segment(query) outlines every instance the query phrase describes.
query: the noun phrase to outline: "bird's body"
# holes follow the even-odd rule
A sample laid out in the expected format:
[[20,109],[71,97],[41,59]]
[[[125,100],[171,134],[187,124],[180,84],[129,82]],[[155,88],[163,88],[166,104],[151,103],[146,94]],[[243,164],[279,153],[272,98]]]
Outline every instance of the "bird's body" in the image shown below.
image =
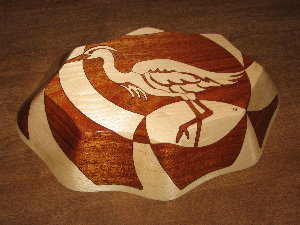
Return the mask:
[[[230,85],[236,83],[236,79],[238,79],[243,71],[235,73],[219,73],[207,71],[190,65],[169,59],[155,59],[139,62],[134,65],[131,72],[123,73],[117,70],[114,65],[114,57],[111,51],[117,51],[109,46],[97,46],[87,51],[84,55],[88,55],[88,59],[97,58],[102,58],[104,61],[103,68],[107,76],[114,82],[127,89],[132,96],[135,97],[135,93],[139,98],[143,95],[147,101],[147,95],[174,97],[180,97],[185,100],[194,113],[196,118],[180,126],[176,139],[177,143],[184,133],[189,139],[189,133],[187,128],[193,124],[197,123],[197,128],[195,144],[197,148],[199,140],[202,121],[214,113],[204,105],[196,98],[196,94],[205,90],[210,87],[217,87],[223,85]],[[204,113],[200,113],[193,103],[194,103],[204,110]]]

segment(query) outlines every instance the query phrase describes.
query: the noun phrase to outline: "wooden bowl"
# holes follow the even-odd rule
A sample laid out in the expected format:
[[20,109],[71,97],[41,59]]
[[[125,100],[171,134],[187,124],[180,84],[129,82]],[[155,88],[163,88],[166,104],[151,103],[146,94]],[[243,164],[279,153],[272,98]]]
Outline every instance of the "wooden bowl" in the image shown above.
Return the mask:
[[249,167],[257,163],[262,153],[269,130],[278,108],[278,97],[276,87],[261,66],[243,54],[221,35],[215,34],[184,34],[169,32],[151,28],[142,28],[122,37],[106,42],[78,47],[70,55],[57,74],[32,98],[24,104],[18,115],[18,130],[21,137],[30,148],[34,150],[63,185],[71,189],[81,191],[123,191],[158,200],[170,200],[181,196],[205,181],[220,175]]

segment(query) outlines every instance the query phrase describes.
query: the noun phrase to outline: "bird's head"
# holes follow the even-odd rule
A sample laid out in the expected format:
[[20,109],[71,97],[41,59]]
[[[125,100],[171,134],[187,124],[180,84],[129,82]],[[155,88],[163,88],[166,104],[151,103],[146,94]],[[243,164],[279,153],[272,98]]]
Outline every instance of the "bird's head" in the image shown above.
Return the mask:
[[85,52],[84,54],[88,55],[87,59],[92,59],[102,57],[107,54],[111,54],[111,51],[117,51],[117,50],[111,47],[107,46],[98,46],[91,48],[86,51]]
[[101,57],[103,58],[104,56],[111,55],[111,51],[117,51],[117,50],[111,47],[107,46],[96,46],[87,50],[83,53],[75,57],[68,60],[67,59],[67,63],[84,60],[87,59],[93,59]]

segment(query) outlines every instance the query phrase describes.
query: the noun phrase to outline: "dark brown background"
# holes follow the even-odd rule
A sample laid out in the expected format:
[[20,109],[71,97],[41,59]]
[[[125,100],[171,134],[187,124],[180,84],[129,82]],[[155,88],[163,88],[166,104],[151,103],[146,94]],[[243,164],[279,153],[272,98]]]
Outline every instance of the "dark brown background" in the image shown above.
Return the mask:
[[[283,0],[279,1],[200,1],[74,1],[9,1],[1,0],[0,13],[0,77],[1,130],[0,169],[0,224],[144,224],[299,224],[300,204],[299,197],[299,125],[299,42],[300,5],[298,0],[292,1]],[[271,131],[263,156],[257,165],[249,169],[221,176],[205,183],[177,200],[166,202],[150,200],[129,194],[116,192],[86,193],[74,192],[63,187],[54,177],[42,161],[18,138],[15,128],[15,116],[21,104],[38,86],[58,69],[61,57],[76,46],[109,40],[145,26],[171,31],[193,33],[221,33],[243,52],[264,66],[278,87],[282,101],[280,111]]]

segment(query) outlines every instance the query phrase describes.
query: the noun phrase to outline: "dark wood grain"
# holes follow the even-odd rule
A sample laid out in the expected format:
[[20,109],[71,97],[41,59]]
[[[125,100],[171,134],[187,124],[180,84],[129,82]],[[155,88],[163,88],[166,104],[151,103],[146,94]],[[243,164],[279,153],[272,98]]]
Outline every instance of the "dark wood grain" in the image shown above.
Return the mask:
[[30,98],[24,103],[20,109],[19,113],[18,111],[17,120],[18,126],[20,130],[27,139],[29,139],[28,122],[28,118],[30,107],[30,106],[32,99]]
[[[184,34],[169,32],[162,32],[148,35],[127,35],[105,42],[86,46],[83,54],[67,61],[65,65],[82,59],[83,70],[90,83],[100,95],[112,103],[126,110],[146,116],[163,107],[183,100],[181,93],[189,94],[194,93],[196,98],[221,102],[247,109],[251,91],[250,82],[246,73],[242,72],[244,67],[235,57],[222,47],[204,36],[192,34]],[[45,88],[45,106],[48,122],[54,138],[64,152],[81,171],[96,184],[118,184],[143,189],[135,170],[133,158],[133,146],[130,139],[126,139],[118,134],[92,121],[71,102],[57,74]],[[178,188],[182,189],[201,177],[209,173],[232,165],[237,158],[242,147],[246,132],[246,115],[240,123],[234,127],[232,131],[215,144],[203,147],[198,147],[200,133],[202,122],[199,126],[198,138],[194,147],[185,147],[164,142],[160,144],[153,144],[152,148],[159,162]],[[95,49],[104,46],[112,47],[115,51],[111,53],[117,70],[124,74],[130,72],[139,63],[155,59],[169,59],[209,71],[220,73],[231,73],[240,72],[239,76],[231,79],[234,84],[226,85],[209,85],[209,82],[215,83],[219,82],[199,74],[182,73],[183,77],[181,81],[172,80],[172,71],[153,69],[148,68],[150,73],[158,70],[159,77],[166,77],[171,80],[167,83],[161,83],[153,78],[148,80],[145,72],[135,73],[134,77],[141,78],[149,88],[153,88],[153,93],[158,89],[148,82],[155,82],[163,90],[167,90],[163,94],[159,93],[155,95],[148,91],[148,97],[134,97],[123,87],[129,85],[142,85],[133,81],[129,77],[120,83],[114,82],[104,70],[108,63],[101,57],[90,59],[86,56],[96,51]],[[148,135],[144,130],[145,125],[143,121],[135,133],[134,140],[150,143]],[[184,74],[197,77],[198,88],[186,91],[185,85],[197,83],[189,83],[188,78],[184,80]],[[212,115],[212,111],[203,105],[208,111],[202,114],[194,107],[194,113],[204,119]],[[244,56],[247,67],[251,61],[248,57]],[[182,89],[171,89],[175,84]],[[111,123],[117,123],[116,114]],[[191,102],[187,101],[192,110],[194,106]],[[177,93],[174,97],[165,93]],[[184,114],[184,109],[176,109]],[[225,120],[228,115],[223,113]],[[202,87],[202,81],[207,83]],[[107,108],[113,114],[114,110]],[[258,120],[257,127],[262,122]],[[173,115],[173,120],[177,119]],[[110,120],[106,116],[105,120]],[[164,135],[163,131],[160,135]]]
[[278,103],[278,96],[276,96],[270,104],[265,108],[259,111],[255,111],[255,112],[248,111],[247,113],[252,124],[257,137],[259,146],[262,147],[263,142],[267,131],[268,126],[273,115],[277,107]]
[[69,159],[94,183],[100,185],[105,185],[114,184],[125,185],[137,188],[142,190],[142,186],[138,179],[134,166],[133,158],[132,142],[96,123],[80,112],[69,100],[65,94],[60,84],[58,75],[57,74],[45,88],[45,108],[49,125],[54,138]]
[[234,129],[229,132],[226,136],[219,141],[213,144],[199,148],[197,147],[182,147],[168,143],[156,144],[151,145],[154,152],[163,167],[177,187],[182,189],[200,177],[212,172],[232,165],[240,152],[244,140],[246,129],[246,116],[244,116]]
[[[128,1],[79,1],[1,1],[0,11],[1,43],[0,60],[1,73],[0,92],[1,115],[0,120],[1,128],[0,175],[1,179],[0,216],[0,224],[173,224],[299,224],[299,131],[298,127],[299,101],[299,39],[300,8],[299,1],[274,0],[270,1]],[[42,161],[18,138],[15,128],[15,120],[18,109],[29,95],[58,69],[60,58],[74,47],[90,43],[97,43],[116,38],[141,27],[146,26],[186,33],[219,33],[224,35],[243,52],[264,66],[278,87],[281,99],[281,108],[271,131],[261,161],[253,168],[230,174],[211,180],[198,187],[188,194],[174,201],[166,202],[159,202],[124,193],[83,193],[70,191],[59,184]]]

